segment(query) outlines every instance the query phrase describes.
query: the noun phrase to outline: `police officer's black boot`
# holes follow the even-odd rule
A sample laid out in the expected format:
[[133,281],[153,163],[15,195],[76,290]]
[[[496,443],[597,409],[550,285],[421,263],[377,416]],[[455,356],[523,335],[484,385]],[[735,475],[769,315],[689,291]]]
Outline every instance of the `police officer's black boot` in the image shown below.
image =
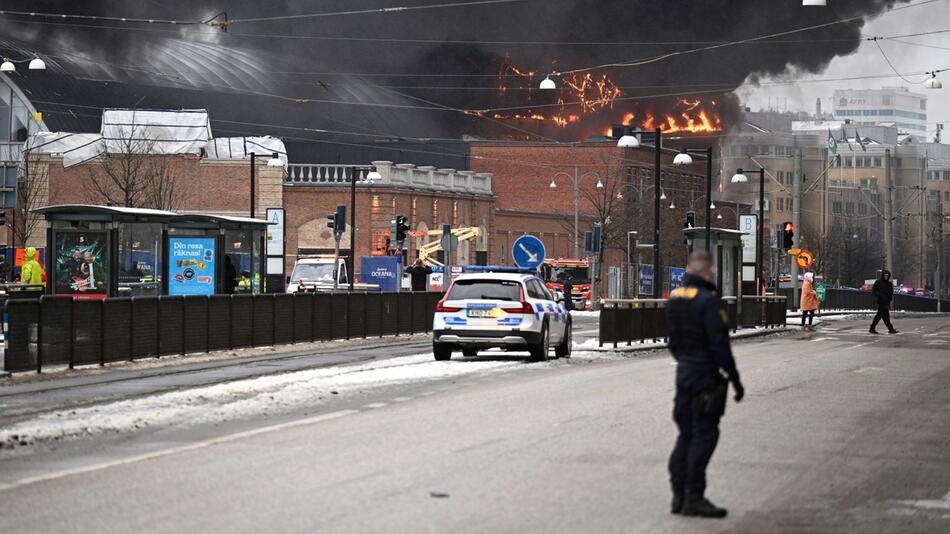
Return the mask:
[[681,492],[675,492],[674,490],[671,506],[671,514],[680,514],[682,511],[684,500],[684,494]]
[[705,498],[701,495],[695,495],[687,494],[684,500],[681,512],[683,516],[691,516],[709,518],[724,518],[727,514],[727,510],[723,508],[718,507]]

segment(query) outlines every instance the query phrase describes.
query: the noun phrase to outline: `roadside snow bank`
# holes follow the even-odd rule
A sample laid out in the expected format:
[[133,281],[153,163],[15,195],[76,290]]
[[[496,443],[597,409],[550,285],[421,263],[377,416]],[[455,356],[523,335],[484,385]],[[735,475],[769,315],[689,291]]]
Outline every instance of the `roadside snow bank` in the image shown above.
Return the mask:
[[501,371],[517,367],[522,362],[507,360],[475,360],[438,362],[428,353],[352,366],[339,366],[254,378],[87,407],[52,412],[0,429],[0,448],[6,449],[41,441],[65,439],[97,434],[129,431],[146,427],[152,428],[172,425],[194,425],[287,411],[296,407],[316,405],[328,397],[410,382],[431,381],[488,371]]

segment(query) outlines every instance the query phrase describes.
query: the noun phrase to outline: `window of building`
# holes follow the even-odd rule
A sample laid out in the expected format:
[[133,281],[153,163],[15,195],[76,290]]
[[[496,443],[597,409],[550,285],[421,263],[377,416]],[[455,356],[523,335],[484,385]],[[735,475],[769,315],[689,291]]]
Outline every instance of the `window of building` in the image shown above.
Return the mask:
[[853,165],[853,159],[850,157],[847,157],[843,158],[843,166],[846,167],[852,167]]
[[855,203],[853,202],[847,202],[845,207],[846,209],[846,214],[851,215],[855,214]]
[[950,191],[944,191],[944,201],[950,201]]
[[777,200],[777,211],[784,211],[784,198],[782,197],[778,197]]
[[861,215],[867,215],[868,213],[868,205],[864,203],[860,203],[858,206],[858,214]]
[[842,202],[838,201],[834,201],[832,204],[832,211],[834,214],[838,214],[842,213]]

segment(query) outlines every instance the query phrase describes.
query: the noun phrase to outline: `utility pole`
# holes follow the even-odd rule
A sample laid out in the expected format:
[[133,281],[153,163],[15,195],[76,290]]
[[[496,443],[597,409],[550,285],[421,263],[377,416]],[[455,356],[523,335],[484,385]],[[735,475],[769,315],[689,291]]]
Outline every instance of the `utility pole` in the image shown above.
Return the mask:
[[934,293],[937,303],[937,312],[941,312],[941,293],[943,252],[943,223],[945,219],[943,212],[941,199],[938,197],[936,213],[937,219],[936,230],[937,228],[936,243],[936,265],[934,279]]
[[[793,179],[793,220],[794,230],[797,235],[794,243],[796,247],[801,248],[803,237],[803,233],[801,225],[801,212],[802,190],[803,175],[802,170],[802,152],[801,148],[795,148]],[[798,264],[789,256],[791,267],[791,282],[793,290],[792,295],[792,302],[796,304],[799,300],[798,275]]]
[[927,158],[921,158],[920,184],[919,197],[920,206],[919,243],[918,251],[919,261],[918,278],[919,282],[918,287],[925,287],[925,247],[926,225],[928,218],[926,187]]
[[893,208],[892,165],[891,154],[890,149],[885,149],[884,204],[884,247],[885,263],[884,268],[893,274]]

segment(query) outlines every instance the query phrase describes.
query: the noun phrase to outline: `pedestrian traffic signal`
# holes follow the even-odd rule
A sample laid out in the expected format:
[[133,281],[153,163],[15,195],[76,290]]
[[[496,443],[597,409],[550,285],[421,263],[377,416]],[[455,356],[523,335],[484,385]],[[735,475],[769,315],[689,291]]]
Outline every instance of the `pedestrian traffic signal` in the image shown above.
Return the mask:
[[783,249],[789,249],[794,247],[794,224],[791,222],[784,222],[783,225]]
[[336,212],[330,212],[327,216],[327,221],[326,226],[331,229],[335,232],[336,228]]
[[695,226],[695,212],[690,211],[686,213],[686,220],[685,227],[688,228],[694,228]]

